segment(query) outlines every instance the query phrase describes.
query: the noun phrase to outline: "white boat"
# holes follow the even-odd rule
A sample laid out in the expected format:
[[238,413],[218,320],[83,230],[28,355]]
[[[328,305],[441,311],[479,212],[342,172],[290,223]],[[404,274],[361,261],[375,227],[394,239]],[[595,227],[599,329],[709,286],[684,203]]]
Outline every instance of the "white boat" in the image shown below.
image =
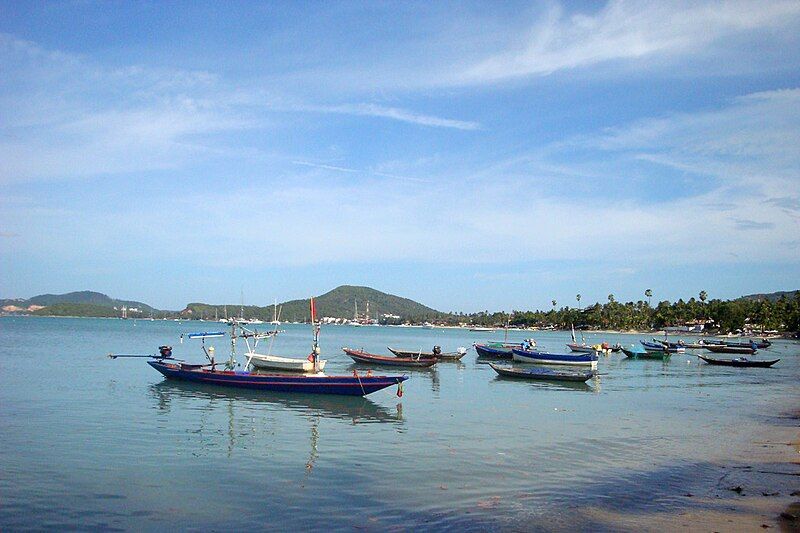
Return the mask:
[[474,332],[494,332],[495,330],[494,328],[486,327],[473,327],[469,328],[469,331]]
[[[326,360],[322,360],[317,357],[315,366],[314,357],[304,358],[292,358],[273,355],[269,353],[265,354],[256,352],[259,341],[268,338],[270,339],[269,348],[270,353],[274,339],[280,331],[276,328],[272,331],[260,333],[237,324],[241,332],[238,337],[244,339],[247,346],[247,352],[244,354],[246,358],[247,364],[259,369],[279,370],[296,372],[311,373],[320,373],[326,364]],[[252,339],[253,342],[252,347],[250,342]]]
[[[252,366],[257,368],[311,373],[315,371],[313,362],[306,359],[292,358],[248,352],[245,356]],[[317,365],[317,370],[321,372],[324,368],[327,360],[318,360]]]

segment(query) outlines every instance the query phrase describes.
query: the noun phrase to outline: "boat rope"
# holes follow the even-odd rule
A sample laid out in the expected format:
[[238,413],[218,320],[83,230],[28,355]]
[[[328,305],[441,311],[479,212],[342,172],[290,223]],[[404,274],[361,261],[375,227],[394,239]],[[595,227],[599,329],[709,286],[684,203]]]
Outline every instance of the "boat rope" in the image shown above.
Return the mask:
[[354,369],[353,372],[354,375],[357,379],[361,388],[363,396],[364,395],[366,395],[366,393],[357,370]]

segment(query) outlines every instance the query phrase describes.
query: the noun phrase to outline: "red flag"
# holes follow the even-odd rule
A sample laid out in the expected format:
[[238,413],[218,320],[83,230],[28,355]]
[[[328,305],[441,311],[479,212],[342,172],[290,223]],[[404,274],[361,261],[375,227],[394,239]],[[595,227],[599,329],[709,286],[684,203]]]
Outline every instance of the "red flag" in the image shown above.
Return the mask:
[[313,297],[311,297],[310,302],[311,320],[312,324],[316,322],[316,310]]

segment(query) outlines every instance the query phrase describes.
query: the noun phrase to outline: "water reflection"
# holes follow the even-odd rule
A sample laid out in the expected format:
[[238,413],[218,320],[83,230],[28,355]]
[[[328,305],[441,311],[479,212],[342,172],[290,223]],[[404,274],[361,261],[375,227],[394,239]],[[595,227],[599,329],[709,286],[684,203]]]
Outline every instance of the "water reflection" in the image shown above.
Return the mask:
[[150,391],[157,403],[159,410],[169,411],[172,402],[176,400],[206,400],[212,403],[226,400],[231,410],[238,402],[251,408],[263,405],[293,411],[308,417],[318,417],[345,420],[350,420],[353,424],[366,423],[391,423],[400,424],[404,423],[400,404],[393,410],[378,404],[364,397],[283,393],[273,393],[231,388],[209,388],[201,384],[166,380],[150,386]]

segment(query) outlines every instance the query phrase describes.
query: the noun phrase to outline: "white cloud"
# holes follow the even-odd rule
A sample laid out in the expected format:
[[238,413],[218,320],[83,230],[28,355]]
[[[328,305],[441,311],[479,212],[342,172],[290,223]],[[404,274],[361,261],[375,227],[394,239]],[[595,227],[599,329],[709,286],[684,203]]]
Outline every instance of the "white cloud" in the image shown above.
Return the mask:
[[301,106],[300,109],[323,113],[329,113],[386,118],[418,125],[433,127],[451,128],[462,130],[475,130],[481,128],[477,122],[450,119],[417,113],[403,109],[367,103],[358,103],[356,104],[346,104],[330,106]]
[[469,66],[452,79],[452,83],[489,83],[502,80],[537,75],[547,75],[560,70],[580,68],[615,60],[632,60],[662,54],[690,56],[704,50],[714,42],[733,35],[785,26],[800,17],[800,3],[790,0],[763,2],[739,1],[717,2],[663,2],[612,0],[594,15],[579,14],[567,15],[559,5],[552,5],[541,18],[535,21],[525,37],[515,36],[507,48]]

